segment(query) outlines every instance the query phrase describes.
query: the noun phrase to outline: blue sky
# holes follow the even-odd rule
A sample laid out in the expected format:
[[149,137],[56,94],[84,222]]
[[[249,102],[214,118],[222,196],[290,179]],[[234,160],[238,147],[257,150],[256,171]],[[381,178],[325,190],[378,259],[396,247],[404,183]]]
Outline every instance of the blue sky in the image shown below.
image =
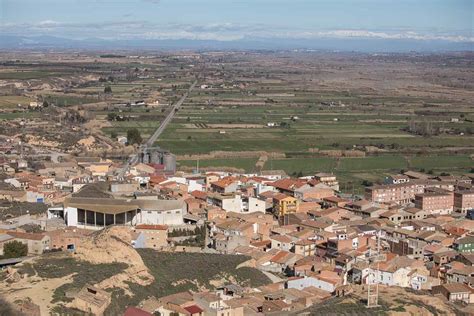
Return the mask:
[[88,38],[92,37],[122,39],[136,38],[159,39],[207,39],[228,41],[232,40],[262,38],[339,38],[352,37],[425,40],[438,39],[449,41],[474,42],[473,28],[474,0],[323,0],[241,0],[237,1],[215,0],[0,0],[0,33],[20,35],[50,35],[71,38]]

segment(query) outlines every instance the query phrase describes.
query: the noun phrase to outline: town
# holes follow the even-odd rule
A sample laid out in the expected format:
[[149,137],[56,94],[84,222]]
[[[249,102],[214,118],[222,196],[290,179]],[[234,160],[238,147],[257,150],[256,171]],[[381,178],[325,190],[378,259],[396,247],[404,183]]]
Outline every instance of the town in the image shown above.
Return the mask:
[[472,1],[241,0],[237,1],[127,0],[0,0],[0,316],[340,316],[389,316],[474,315],[474,49]]
[[[46,298],[28,296],[35,287],[32,274],[25,267],[35,270],[60,255],[97,264],[119,262],[128,265],[119,275],[131,270],[115,282],[107,279],[95,284],[90,279],[80,288],[62,293],[53,288],[55,300],[64,308],[102,316],[114,301],[109,289],[137,281],[145,286],[154,278],[140,260],[137,251],[154,250],[156,258],[165,253],[187,254],[191,265],[193,255],[244,256],[245,260],[239,264],[260,273],[264,284],[254,287],[248,279],[241,282],[224,276],[210,288],[200,285],[185,291],[178,291],[162,297],[148,296],[138,303],[123,306],[125,315],[233,315],[297,313],[338,297],[356,296],[368,306],[377,309],[386,298],[381,293],[383,289],[400,288],[409,289],[412,297],[427,295],[466,313],[472,313],[474,261],[474,203],[473,174],[446,176],[410,171],[386,176],[384,183],[367,187],[364,195],[342,194],[336,175],[322,171],[311,176],[289,177],[281,170],[263,171],[257,174],[241,174],[216,170],[188,173],[177,170],[174,154],[150,148],[149,155],[143,155],[134,163],[126,165],[98,157],[75,157],[56,163],[40,162],[30,165],[19,152],[2,159],[0,249],[3,283],[1,293],[17,303],[19,309],[33,315],[46,313],[51,304]],[[25,289],[25,281],[33,284]]]

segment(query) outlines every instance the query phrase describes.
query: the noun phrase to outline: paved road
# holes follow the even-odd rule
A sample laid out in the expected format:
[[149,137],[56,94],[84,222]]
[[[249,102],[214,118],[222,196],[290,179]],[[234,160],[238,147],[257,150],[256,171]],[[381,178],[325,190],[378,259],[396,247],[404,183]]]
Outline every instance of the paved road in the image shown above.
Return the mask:
[[188,96],[191,91],[193,90],[197,83],[197,80],[193,82],[193,83],[188,90],[180,99],[180,100],[173,105],[171,110],[165,118],[163,122],[162,123],[153,134],[145,144],[145,146],[150,147],[153,145],[161,134],[166,128],[169,123],[173,118],[175,114],[179,108],[183,103]]
[[176,113],[180,107],[184,102],[188,96],[191,91],[193,90],[197,83],[196,79],[186,92],[172,107],[170,111],[163,121],[153,134],[150,137],[145,144],[141,145],[137,153],[130,157],[123,169],[119,172],[119,176],[123,176],[126,171],[132,165],[138,162],[140,154],[145,151],[148,147],[152,147],[158,138],[163,132],[171,121]]

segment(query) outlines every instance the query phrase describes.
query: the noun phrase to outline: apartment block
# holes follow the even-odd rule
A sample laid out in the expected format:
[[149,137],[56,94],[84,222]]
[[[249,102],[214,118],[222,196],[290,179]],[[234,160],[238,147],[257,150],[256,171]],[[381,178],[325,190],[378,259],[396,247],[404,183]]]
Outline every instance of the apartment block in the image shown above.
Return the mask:
[[464,191],[460,191],[454,192],[454,210],[461,213],[465,214],[470,210],[474,209],[474,190],[466,190]]
[[437,192],[428,192],[421,194],[415,194],[415,207],[424,211],[426,211],[430,214],[450,214],[453,209],[453,195],[451,192],[447,193]]

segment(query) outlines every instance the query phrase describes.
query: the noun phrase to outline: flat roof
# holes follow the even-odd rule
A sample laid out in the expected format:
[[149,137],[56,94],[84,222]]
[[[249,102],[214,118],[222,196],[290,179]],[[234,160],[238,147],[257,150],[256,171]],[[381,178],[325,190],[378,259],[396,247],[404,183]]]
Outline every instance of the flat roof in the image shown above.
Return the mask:
[[122,213],[139,209],[140,207],[136,200],[130,201],[121,199],[99,198],[78,198],[72,197],[66,199],[64,203],[65,207],[71,207],[97,212],[108,214],[115,214]]
[[91,211],[109,214],[116,214],[139,209],[147,210],[164,211],[169,210],[180,209],[184,206],[184,201],[178,200],[150,200],[124,199],[102,198],[86,198],[68,197],[64,203],[65,207],[71,207],[83,209]]

